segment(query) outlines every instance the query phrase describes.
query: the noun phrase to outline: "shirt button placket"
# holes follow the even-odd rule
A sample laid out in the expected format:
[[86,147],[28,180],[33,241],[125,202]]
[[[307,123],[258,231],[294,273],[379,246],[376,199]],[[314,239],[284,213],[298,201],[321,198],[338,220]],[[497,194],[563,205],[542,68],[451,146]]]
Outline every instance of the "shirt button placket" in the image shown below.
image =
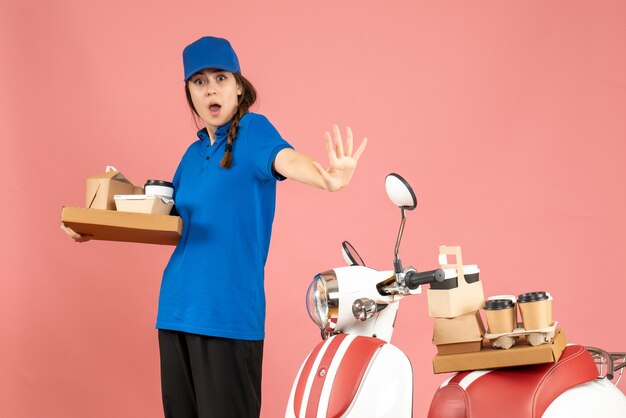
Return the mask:
[[209,165],[209,161],[211,157],[212,152],[211,147],[211,145],[209,141],[207,141],[207,143],[205,147],[205,160],[203,163],[203,168],[207,168]]

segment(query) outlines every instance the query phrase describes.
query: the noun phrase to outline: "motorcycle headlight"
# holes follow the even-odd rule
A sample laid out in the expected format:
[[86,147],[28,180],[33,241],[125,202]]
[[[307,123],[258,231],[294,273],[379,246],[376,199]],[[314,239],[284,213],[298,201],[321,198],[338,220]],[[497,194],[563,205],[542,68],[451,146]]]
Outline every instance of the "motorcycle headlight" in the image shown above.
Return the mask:
[[317,274],[309,286],[307,292],[306,302],[308,314],[320,329],[331,333],[336,327],[338,316],[338,284],[334,270]]

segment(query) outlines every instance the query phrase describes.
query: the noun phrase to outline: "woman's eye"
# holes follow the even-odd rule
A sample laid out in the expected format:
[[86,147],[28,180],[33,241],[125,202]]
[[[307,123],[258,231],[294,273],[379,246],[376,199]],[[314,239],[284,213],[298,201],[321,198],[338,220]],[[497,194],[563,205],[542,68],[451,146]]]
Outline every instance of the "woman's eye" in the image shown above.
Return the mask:
[[218,81],[223,81],[227,79],[228,78],[224,75],[218,75],[217,78]]

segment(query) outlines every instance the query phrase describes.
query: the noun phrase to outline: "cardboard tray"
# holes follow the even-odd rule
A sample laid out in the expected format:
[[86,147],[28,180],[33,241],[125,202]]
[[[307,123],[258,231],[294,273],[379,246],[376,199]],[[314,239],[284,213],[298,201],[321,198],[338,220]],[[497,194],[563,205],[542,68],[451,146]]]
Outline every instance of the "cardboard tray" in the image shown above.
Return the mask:
[[182,219],[176,216],[123,212],[108,210],[70,207],[63,206],[61,213],[61,221],[76,232],[82,235],[92,235],[93,239],[98,240],[145,243],[167,245],[176,245],[182,234],[183,224]]
[[567,339],[564,330],[557,330],[556,336],[551,343],[536,346],[532,346],[525,344],[516,345],[507,350],[495,349],[483,346],[482,350],[478,352],[458,354],[442,355],[436,355],[433,360],[433,369],[435,374],[439,373],[474,370],[488,369],[537,364],[550,363],[558,361],[567,343]]
[[491,345],[495,348],[501,348],[506,349],[510,348],[509,344],[513,346],[517,337],[525,336],[526,340],[533,346],[548,343],[552,341],[555,334],[558,322],[554,321],[549,327],[540,329],[527,330],[519,326],[523,324],[518,323],[518,327],[511,332],[495,334],[487,333],[484,334],[484,338],[491,341]]

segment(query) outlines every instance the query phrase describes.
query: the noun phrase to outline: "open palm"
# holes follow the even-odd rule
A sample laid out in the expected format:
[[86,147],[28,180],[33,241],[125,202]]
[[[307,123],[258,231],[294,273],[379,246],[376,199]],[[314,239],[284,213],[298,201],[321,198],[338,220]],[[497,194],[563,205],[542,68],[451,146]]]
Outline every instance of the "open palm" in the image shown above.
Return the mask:
[[347,132],[346,145],[344,146],[338,125],[333,125],[334,143],[330,133],[326,131],[326,143],[330,166],[326,169],[322,167],[318,162],[313,163],[322,176],[329,191],[336,191],[349,184],[357,165],[359,159],[365,150],[367,143],[367,138],[364,138],[357,150],[353,153],[353,135],[350,127],[347,128]]

